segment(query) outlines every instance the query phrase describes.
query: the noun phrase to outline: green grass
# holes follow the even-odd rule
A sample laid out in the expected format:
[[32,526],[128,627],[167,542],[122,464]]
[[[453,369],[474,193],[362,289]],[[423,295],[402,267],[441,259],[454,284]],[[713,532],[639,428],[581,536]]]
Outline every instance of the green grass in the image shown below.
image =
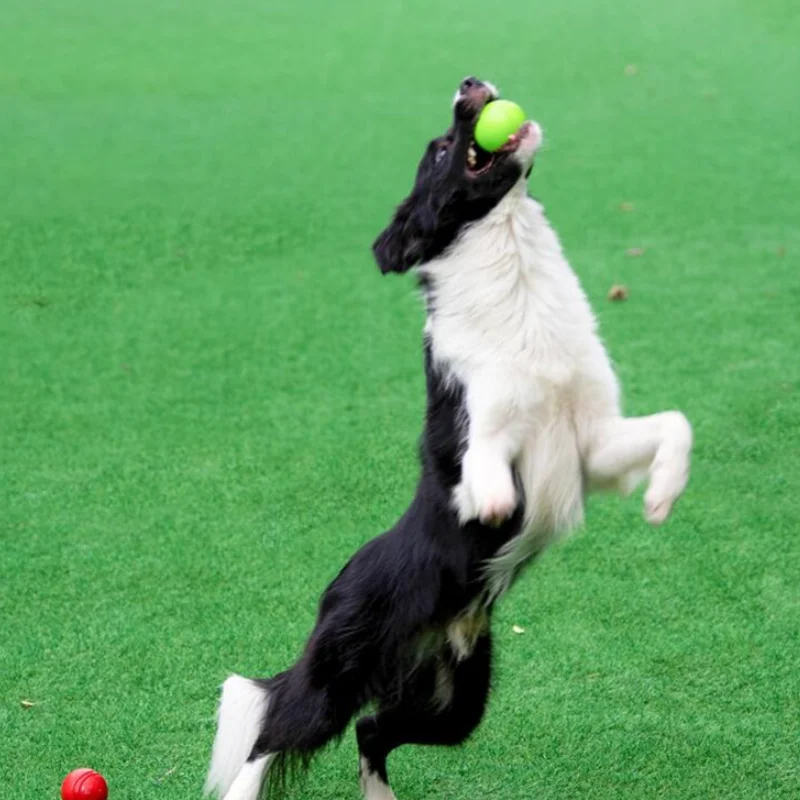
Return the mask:
[[[497,678],[489,715],[475,738],[460,751],[404,748],[392,760],[399,799],[797,798],[800,793],[800,504],[800,228],[800,103],[800,14],[793,0],[642,0],[480,3],[475,0],[351,2],[6,0],[0,13],[0,718],[2,783],[16,800],[56,798],[61,776],[87,763],[108,775],[112,800],[198,798],[213,733],[216,687],[230,670],[266,675],[289,665],[310,629],[319,592],[356,547],[393,522],[411,496],[423,400],[419,345],[422,314],[409,279],[380,279],[368,247],[409,185],[425,140],[445,128],[454,85],[468,71],[493,79],[544,124],[549,141],[532,179],[595,306],[634,414],[679,406],[696,425],[693,483],[668,527],[654,531],[641,521],[641,499],[592,498],[586,530],[549,553],[503,601],[496,618]],[[325,752],[294,800],[358,798],[351,734],[340,748]],[[608,304],[606,290],[620,281],[631,288],[628,303]]]

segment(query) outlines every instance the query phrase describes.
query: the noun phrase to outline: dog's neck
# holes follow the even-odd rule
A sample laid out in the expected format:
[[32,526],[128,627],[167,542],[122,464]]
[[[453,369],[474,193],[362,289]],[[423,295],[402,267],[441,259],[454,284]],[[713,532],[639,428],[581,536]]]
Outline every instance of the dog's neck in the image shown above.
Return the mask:
[[421,267],[419,273],[427,295],[429,315],[436,317],[459,317],[474,319],[492,313],[495,308],[502,307],[502,316],[514,311],[521,297],[547,291],[547,284],[558,277],[553,272],[562,273],[569,268],[561,256],[559,243],[545,217],[541,205],[527,194],[524,181],[520,181],[485,217],[466,226],[445,253]]
[[487,216],[466,228],[447,252],[421,268],[428,309],[426,333],[432,343],[435,360],[447,362],[480,359],[525,359],[524,353],[544,353],[555,360],[569,358],[573,341],[585,340],[585,334],[595,328],[594,318],[583,291],[562,253],[558,238],[549,224],[539,203],[527,195],[525,184],[522,180]]
[[546,246],[554,236],[540,204],[528,195],[525,180],[520,180],[490,212],[480,219],[465,225],[448,249],[438,257],[422,265],[418,271],[425,282],[443,290],[448,282],[455,280],[463,287],[466,281],[480,283],[497,281],[497,271],[525,274],[547,265],[534,257],[541,245]]

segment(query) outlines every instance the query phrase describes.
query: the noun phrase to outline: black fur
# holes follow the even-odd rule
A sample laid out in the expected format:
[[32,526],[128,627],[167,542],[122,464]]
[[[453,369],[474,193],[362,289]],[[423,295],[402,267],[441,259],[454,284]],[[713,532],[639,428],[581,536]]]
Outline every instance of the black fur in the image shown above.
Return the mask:
[[[302,656],[292,669],[263,683],[270,693],[269,718],[250,758],[269,752],[279,754],[268,775],[272,792],[280,789],[292,759],[302,767],[321,746],[341,736],[353,716],[368,703],[376,704],[377,714],[360,721],[357,729],[362,752],[377,773],[386,776],[385,758],[391,750],[404,743],[455,744],[464,741],[481,719],[488,694],[491,668],[491,638],[488,628],[491,607],[479,606],[488,621],[467,658],[460,660],[447,641],[447,626],[466,612],[485,592],[484,569],[486,562],[521,529],[522,506],[500,528],[488,528],[474,521],[461,526],[451,503],[452,488],[460,481],[465,419],[462,388],[444,381],[431,365],[430,348],[426,344],[427,410],[421,449],[422,474],[410,508],[392,529],[369,542],[353,556],[322,596],[317,623]],[[437,673],[451,675],[453,700],[440,709],[434,701]]]
[[[491,600],[487,594],[485,564],[521,529],[524,498],[511,518],[495,529],[473,521],[461,525],[452,504],[452,489],[459,482],[468,421],[462,387],[436,372],[427,342],[425,348],[427,410],[420,450],[421,476],[411,505],[393,528],[370,542],[354,555],[321,597],[317,623],[299,660],[290,670],[260,683],[270,693],[269,705],[262,731],[250,756],[251,760],[267,753],[278,754],[268,774],[269,790],[279,790],[286,770],[294,763],[304,766],[319,748],[341,736],[352,718],[369,703],[375,712],[356,723],[358,745],[371,773],[388,782],[386,759],[391,750],[406,743],[453,745],[465,741],[483,717],[491,680]],[[471,78],[455,108],[452,130],[430,144],[420,165],[415,187],[373,247],[381,270],[401,272],[442,252],[465,225],[487,213],[521,176],[517,161],[499,155],[488,174],[472,176],[465,165],[476,116],[490,97],[485,85]]]

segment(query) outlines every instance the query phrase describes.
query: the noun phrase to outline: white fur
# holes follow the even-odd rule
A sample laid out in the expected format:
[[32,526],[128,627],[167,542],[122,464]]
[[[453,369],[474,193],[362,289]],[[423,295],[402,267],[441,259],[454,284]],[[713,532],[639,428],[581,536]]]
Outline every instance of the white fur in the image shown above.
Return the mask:
[[[263,687],[250,680],[233,674],[223,683],[221,700],[219,705],[217,730],[212,752],[211,762],[205,786],[206,793],[215,793],[226,800],[255,800],[268,763],[261,758],[251,762],[247,760],[260,733],[267,713],[269,697]],[[259,782],[257,788],[255,782],[257,777]]]
[[229,790],[224,796],[224,800],[258,800],[266,773],[275,755],[269,754],[248,762],[242,767]]
[[[490,565],[493,594],[504,592],[521,562],[582,522],[586,489],[613,489],[628,492],[649,473],[645,515],[654,525],[663,522],[686,485],[693,436],[684,415],[674,411],[631,420],[621,416],[619,387],[586,296],[540,206],[527,195],[524,177],[488,215],[468,228],[443,256],[422,266],[432,293],[426,331],[431,340],[434,362],[465,386],[469,421],[467,446],[462,466],[462,480],[454,493],[454,503],[463,522],[475,518],[495,524],[511,514],[518,500],[511,467],[516,466],[524,490],[526,514],[523,531]],[[531,122],[516,155],[526,170],[542,140],[541,128]]]
[[365,800],[397,800],[390,787],[383,781],[377,773],[370,771],[368,762],[363,756],[360,761],[360,780],[362,793]]

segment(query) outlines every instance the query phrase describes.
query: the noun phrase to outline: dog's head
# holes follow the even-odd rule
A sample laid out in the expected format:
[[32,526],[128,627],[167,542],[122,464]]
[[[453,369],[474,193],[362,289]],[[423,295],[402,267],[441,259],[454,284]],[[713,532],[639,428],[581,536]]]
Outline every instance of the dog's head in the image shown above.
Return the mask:
[[464,226],[483,217],[496,206],[511,189],[530,173],[535,153],[541,142],[541,130],[536,123],[526,121],[499,152],[489,153],[475,143],[473,134],[476,122],[485,105],[499,96],[492,84],[470,77],[462,81],[454,99],[452,125],[446,133],[430,142],[420,163],[412,192],[397,209],[391,222],[375,241],[372,251],[382,272],[403,272],[416,265],[430,260],[441,254],[456,238]]

